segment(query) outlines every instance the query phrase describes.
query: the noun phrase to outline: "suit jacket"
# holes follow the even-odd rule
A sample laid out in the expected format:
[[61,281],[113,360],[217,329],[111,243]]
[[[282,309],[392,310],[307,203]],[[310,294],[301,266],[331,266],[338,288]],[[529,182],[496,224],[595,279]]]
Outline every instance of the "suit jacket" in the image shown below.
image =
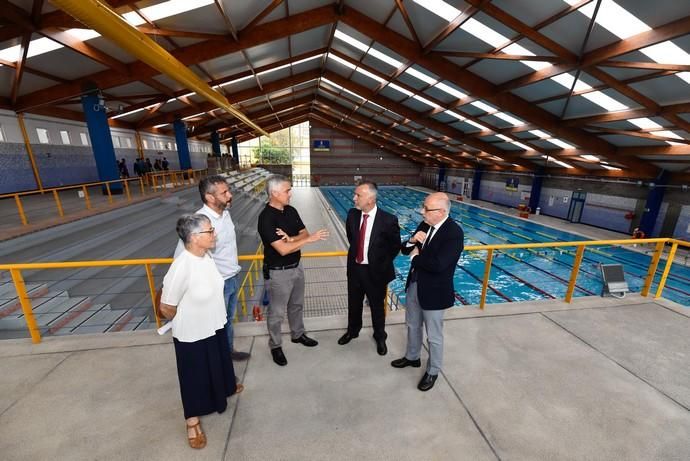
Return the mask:
[[[397,217],[384,211],[379,206],[376,213],[371,233],[367,254],[371,276],[376,280],[387,284],[395,278],[393,262],[400,249],[400,231]],[[348,213],[346,221],[346,230],[349,246],[347,261],[347,274],[357,263],[355,262],[358,245],[362,212],[355,208],[351,208]]]
[[[410,274],[415,270],[417,279],[417,292],[420,305],[424,310],[439,310],[452,307],[455,302],[453,279],[457,263],[464,247],[464,236],[462,228],[449,217],[439,228],[435,230],[431,240],[417,256],[412,259],[406,286],[406,291],[410,283]],[[402,243],[402,254],[410,254],[414,246],[407,246],[408,241]],[[423,221],[414,232],[421,231],[427,232],[430,226]]]

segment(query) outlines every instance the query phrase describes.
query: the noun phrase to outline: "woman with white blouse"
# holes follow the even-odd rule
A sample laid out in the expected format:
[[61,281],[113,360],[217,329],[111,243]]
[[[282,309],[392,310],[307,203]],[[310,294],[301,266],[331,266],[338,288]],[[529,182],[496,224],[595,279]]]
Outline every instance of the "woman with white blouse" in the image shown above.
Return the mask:
[[223,296],[224,281],[207,251],[215,246],[216,235],[208,217],[200,214],[180,216],[177,225],[177,232],[186,249],[175,258],[164,279],[160,307],[161,313],[167,318],[172,320],[172,329],[183,408],[186,421],[188,441],[192,448],[200,449],[206,446],[206,437],[200,426],[200,416],[215,412],[223,413],[227,406],[227,396],[243,391],[243,386],[236,382],[225,326],[228,321]]

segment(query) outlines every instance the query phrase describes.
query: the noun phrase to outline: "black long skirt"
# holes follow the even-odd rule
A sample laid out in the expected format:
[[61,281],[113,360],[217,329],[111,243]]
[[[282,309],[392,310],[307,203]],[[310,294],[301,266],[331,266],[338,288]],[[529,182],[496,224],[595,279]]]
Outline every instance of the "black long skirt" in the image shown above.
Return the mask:
[[174,342],[181,395],[185,419],[192,417],[206,415],[214,412],[223,413],[227,406],[227,397],[235,393],[236,387],[236,382],[226,330],[225,327],[216,331],[214,336],[195,342],[181,342],[174,338]]

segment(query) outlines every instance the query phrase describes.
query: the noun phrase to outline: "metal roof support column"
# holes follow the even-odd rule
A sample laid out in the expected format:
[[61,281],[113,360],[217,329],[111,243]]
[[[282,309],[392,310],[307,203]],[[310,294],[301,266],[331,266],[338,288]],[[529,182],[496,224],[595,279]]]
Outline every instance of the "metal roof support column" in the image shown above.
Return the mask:
[[236,165],[239,165],[239,156],[238,145],[236,136],[233,136],[231,140],[232,157]]
[[665,187],[668,183],[671,174],[666,170],[662,170],[653,183],[650,183],[650,190],[648,194],[643,214],[638,227],[647,237],[652,237],[663,199],[665,191]]
[[529,207],[533,213],[539,206],[543,180],[545,173],[544,167],[540,167],[533,176],[533,180],[530,194]]
[[187,139],[186,126],[182,120],[178,118],[173,122],[180,166],[180,170],[188,170],[192,168],[191,163]]
[[[94,157],[96,164],[98,175],[100,181],[110,181],[120,179],[119,172],[110,130],[107,119],[102,97],[98,90],[94,90],[82,95],[81,100],[84,114],[93,150]],[[111,193],[121,194],[123,190],[122,183],[112,183],[110,186]],[[102,193],[107,194],[105,186]]]
[[473,200],[479,199],[480,185],[483,171],[482,171],[481,167],[477,167],[474,172],[473,179],[471,197],[472,201]]
[[213,156],[218,157],[222,156],[221,155],[220,136],[216,129],[211,132],[211,139]]

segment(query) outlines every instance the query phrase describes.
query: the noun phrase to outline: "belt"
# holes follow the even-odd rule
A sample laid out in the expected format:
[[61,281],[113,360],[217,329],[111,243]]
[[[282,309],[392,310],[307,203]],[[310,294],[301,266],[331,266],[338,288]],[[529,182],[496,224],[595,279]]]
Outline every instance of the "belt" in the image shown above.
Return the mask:
[[295,263],[283,266],[268,266],[269,270],[284,270],[296,268],[299,266],[299,262],[298,262],[296,263]]

